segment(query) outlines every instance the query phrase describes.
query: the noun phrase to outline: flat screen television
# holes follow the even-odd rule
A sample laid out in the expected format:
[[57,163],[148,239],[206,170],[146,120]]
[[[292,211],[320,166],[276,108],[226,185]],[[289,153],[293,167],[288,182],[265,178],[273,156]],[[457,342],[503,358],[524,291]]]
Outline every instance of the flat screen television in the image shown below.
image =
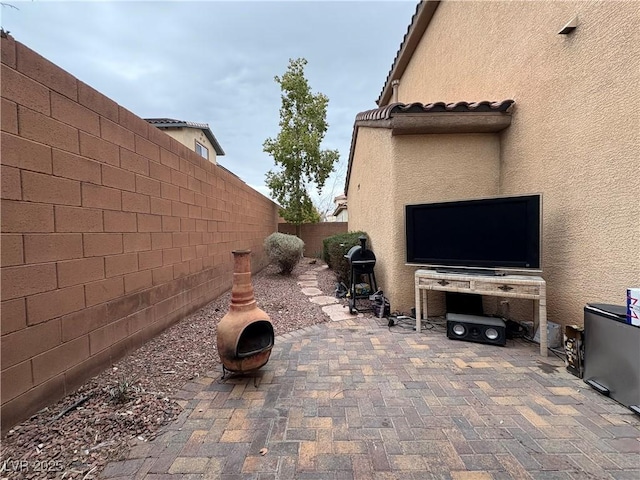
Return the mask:
[[406,260],[408,264],[447,269],[466,269],[498,272],[504,270],[512,270],[526,272],[542,272],[541,257],[541,240],[542,196],[537,194],[430,203],[405,206]]

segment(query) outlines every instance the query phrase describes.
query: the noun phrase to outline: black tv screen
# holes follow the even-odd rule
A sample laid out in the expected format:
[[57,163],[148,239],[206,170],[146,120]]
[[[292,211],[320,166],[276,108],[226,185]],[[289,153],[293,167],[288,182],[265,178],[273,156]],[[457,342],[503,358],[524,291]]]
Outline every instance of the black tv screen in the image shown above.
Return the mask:
[[541,270],[541,194],[517,196],[485,198],[481,199],[409,205],[405,205],[406,257],[407,263],[427,266],[460,268],[531,270]]

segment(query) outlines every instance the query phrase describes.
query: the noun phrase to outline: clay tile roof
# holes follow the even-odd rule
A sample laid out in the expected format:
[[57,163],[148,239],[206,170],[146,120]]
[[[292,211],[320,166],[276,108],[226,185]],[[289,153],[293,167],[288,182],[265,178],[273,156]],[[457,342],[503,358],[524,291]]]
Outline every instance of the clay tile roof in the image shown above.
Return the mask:
[[148,118],[144,120],[158,128],[193,128],[202,130],[209,141],[213,146],[217,156],[221,156],[225,155],[224,151],[213,134],[208,124],[167,118]]
[[[376,128],[390,128],[396,134],[496,132],[508,127],[511,121],[511,116],[515,101],[511,99],[500,101],[488,101],[470,102],[462,101],[450,103],[438,102],[424,104],[417,102],[408,104],[400,103],[393,103],[374,109],[361,112],[356,115],[352,135],[345,185],[345,193],[347,193],[358,131],[361,126]],[[478,113],[483,115],[473,115]]]
[[515,102],[512,100],[505,100],[500,102],[484,101],[470,103],[464,101],[452,103],[439,102],[424,104],[416,102],[410,104],[394,103],[379,108],[361,112],[356,115],[356,121],[386,120],[391,118],[395,114],[418,114],[439,113],[452,112],[450,113],[473,112],[508,112],[510,108]]

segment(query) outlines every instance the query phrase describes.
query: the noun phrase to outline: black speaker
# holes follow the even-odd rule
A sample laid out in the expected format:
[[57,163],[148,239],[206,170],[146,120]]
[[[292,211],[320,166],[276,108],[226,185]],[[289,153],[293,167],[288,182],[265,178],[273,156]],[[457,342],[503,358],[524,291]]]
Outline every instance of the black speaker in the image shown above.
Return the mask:
[[506,323],[501,319],[489,317],[451,313],[447,313],[447,337],[450,339],[468,341],[487,344],[502,346],[506,344]]

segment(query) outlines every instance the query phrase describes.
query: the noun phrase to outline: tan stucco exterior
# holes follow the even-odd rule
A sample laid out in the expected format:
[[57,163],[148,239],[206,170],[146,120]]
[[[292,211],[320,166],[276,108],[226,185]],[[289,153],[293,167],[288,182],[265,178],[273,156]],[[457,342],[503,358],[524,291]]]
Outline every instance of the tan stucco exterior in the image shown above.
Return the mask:
[[[547,282],[549,320],[561,324],[582,324],[582,309],[586,303],[624,304],[626,287],[640,285],[640,109],[640,2],[461,2],[441,1],[401,76],[396,99],[402,104],[515,99],[510,126],[498,133],[477,135],[422,135],[392,136],[388,129],[359,128],[352,156],[351,173],[347,187],[350,216],[349,230],[366,230],[372,239],[382,283],[391,300],[392,308],[407,312],[413,305],[413,268],[404,266],[404,204],[450,199],[528,193],[543,193],[543,276]],[[569,35],[558,35],[558,31],[577,14],[579,27]],[[388,175],[385,200],[377,188],[380,173]],[[513,314],[527,320],[532,308],[515,306]],[[386,213],[373,218],[370,204]],[[369,171],[373,163],[385,164]],[[367,161],[374,151],[376,162]]]
[[196,128],[179,127],[181,128],[163,128],[162,130],[167,134],[189,148],[190,149],[195,151],[196,147],[196,141],[207,148],[209,156],[208,160],[213,164],[217,164],[216,152],[214,147],[205,135],[203,130]]
[[392,136],[387,129],[369,128],[359,128],[358,141],[352,168],[349,195],[349,209],[357,208],[358,214],[350,219],[349,226],[350,231],[364,230],[370,235],[373,249],[376,254],[376,279],[389,298],[393,299],[393,308],[403,305],[400,310],[408,311],[413,304],[414,294],[412,287],[414,267],[405,265],[406,252],[405,241],[404,205],[414,203],[498,195],[499,155],[499,139],[497,134],[423,135],[404,135]]
[[343,208],[339,211],[338,215],[334,216],[332,220],[330,221],[339,222],[348,222],[348,210]]
[[[351,190],[348,194],[348,202],[350,212],[349,231],[366,230],[372,242],[367,246],[375,252],[393,252],[395,243],[392,227],[395,221],[396,210],[394,206],[393,169],[397,166],[393,161],[393,146],[390,132],[385,129],[368,129],[364,128],[359,130],[357,143],[353,153],[353,162],[354,168],[350,177]],[[377,260],[375,270],[378,286],[386,287],[389,283],[392,273],[393,262],[382,261],[382,257]],[[355,218],[351,215],[352,211],[358,212]]]

